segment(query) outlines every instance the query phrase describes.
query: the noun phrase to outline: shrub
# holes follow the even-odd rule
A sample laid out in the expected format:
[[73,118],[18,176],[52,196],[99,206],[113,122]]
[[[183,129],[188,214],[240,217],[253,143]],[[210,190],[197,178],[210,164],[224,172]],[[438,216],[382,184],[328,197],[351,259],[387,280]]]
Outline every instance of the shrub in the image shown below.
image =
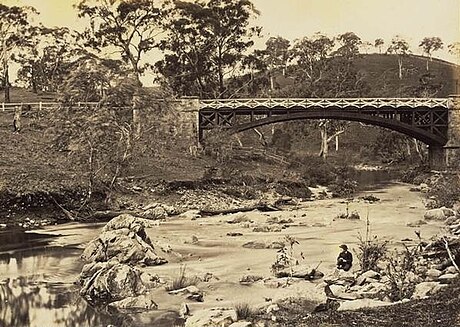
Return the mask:
[[379,240],[377,236],[371,236],[369,228],[369,220],[367,217],[366,228],[366,232],[364,238],[359,233],[358,239],[359,241],[358,246],[357,257],[359,261],[360,265],[362,271],[374,270],[375,271],[379,270],[377,265],[384,257],[387,251],[387,245],[388,241]]
[[439,207],[443,206],[451,208],[460,198],[460,179],[458,175],[441,175],[438,179],[433,182],[427,194],[428,197],[434,197],[436,202],[436,206]]
[[286,268],[290,268],[290,275],[292,278],[293,270],[293,266],[297,264],[297,261],[294,256],[294,246],[300,243],[297,240],[289,235],[285,235],[285,246],[277,252],[277,257],[274,263],[272,264],[271,269],[275,275]]
[[392,301],[397,301],[411,297],[414,291],[416,282],[410,277],[414,275],[409,273],[415,271],[415,259],[417,251],[419,247],[415,247],[412,251],[406,246],[404,252],[396,252],[390,253],[386,270],[386,274],[389,278],[390,288],[388,295]]

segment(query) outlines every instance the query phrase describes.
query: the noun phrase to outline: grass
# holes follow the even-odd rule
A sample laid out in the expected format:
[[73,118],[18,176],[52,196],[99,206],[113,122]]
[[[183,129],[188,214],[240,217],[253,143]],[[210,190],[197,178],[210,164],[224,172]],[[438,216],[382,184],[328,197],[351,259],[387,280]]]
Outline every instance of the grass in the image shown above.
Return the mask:
[[256,312],[255,311],[251,306],[250,304],[246,303],[236,303],[234,307],[235,310],[237,315],[237,319],[240,320],[247,320],[251,318],[255,315]]
[[170,285],[166,286],[166,289],[168,292],[188,287],[188,286],[195,285],[198,283],[198,279],[196,276],[192,277],[187,277],[186,274],[186,266],[184,265],[180,267],[180,268],[178,276],[173,279]]

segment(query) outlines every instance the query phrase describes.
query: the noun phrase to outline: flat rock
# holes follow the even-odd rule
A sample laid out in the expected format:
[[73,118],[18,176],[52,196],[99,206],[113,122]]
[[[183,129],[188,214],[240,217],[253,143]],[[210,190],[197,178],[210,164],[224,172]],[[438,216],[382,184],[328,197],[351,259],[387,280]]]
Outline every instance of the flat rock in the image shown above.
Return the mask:
[[192,316],[187,319],[185,323],[185,327],[228,327],[235,322],[237,322],[237,315],[235,310],[230,308],[210,308],[194,312]]
[[170,291],[169,290],[169,294],[175,295],[179,295],[184,296],[188,299],[193,300],[199,302],[203,302],[203,293],[199,288],[194,285],[192,285],[181,289]]
[[262,226],[257,226],[253,228],[253,232],[281,232],[282,228],[278,225],[260,225]]
[[229,327],[251,327],[254,325],[250,322],[246,321],[240,321],[232,323]]
[[421,299],[427,297],[436,293],[440,290],[442,289],[443,285],[442,285],[438,282],[431,281],[429,282],[424,282],[420,283],[415,286],[414,292],[411,298],[414,299]]
[[452,209],[450,209],[444,207],[440,207],[442,208],[430,209],[432,210],[427,210],[424,215],[424,219],[429,220],[447,220],[445,219],[456,214],[455,213]]
[[246,214],[242,213],[236,213],[238,214],[234,214],[230,219],[229,218],[226,222],[230,224],[234,224],[246,222],[252,222],[252,221]]
[[159,206],[156,207],[152,208],[146,210],[139,215],[143,217],[143,218],[153,220],[157,220],[164,219],[168,217],[168,213],[167,212],[163,207]]
[[262,242],[251,241],[244,244],[243,245],[244,248],[259,249],[264,249],[268,246],[266,244]]
[[[358,276],[356,280],[356,285],[362,285],[366,283],[367,282],[371,282],[376,280],[374,279],[378,279],[380,278],[380,274],[372,270],[368,270],[370,271],[367,271]],[[373,280],[368,280],[371,279]]]
[[292,275],[292,277],[290,269],[285,269],[280,271],[276,273],[276,277],[280,278],[283,277],[291,277],[305,279],[309,280],[318,279],[325,277],[323,273],[307,265],[300,265],[293,267]]
[[200,210],[196,209],[192,209],[187,211],[186,211],[180,214],[179,217],[182,218],[190,220],[194,220],[198,218],[201,218]]
[[432,281],[437,279],[438,277],[442,275],[442,271],[441,271],[437,269],[429,269],[426,273],[427,279]]
[[444,284],[450,283],[458,279],[459,275],[459,273],[447,273],[438,277],[439,282],[443,283]]
[[388,302],[371,299],[357,299],[355,300],[341,302],[340,307],[339,306],[338,311],[345,311],[356,310],[364,308],[370,308],[390,305],[392,304]]
[[135,311],[142,310],[150,310],[157,309],[158,307],[157,303],[152,299],[151,295],[145,294],[140,296],[132,297],[128,297],[122,300],[113,302],[108,306],[124,310],[131,310]]

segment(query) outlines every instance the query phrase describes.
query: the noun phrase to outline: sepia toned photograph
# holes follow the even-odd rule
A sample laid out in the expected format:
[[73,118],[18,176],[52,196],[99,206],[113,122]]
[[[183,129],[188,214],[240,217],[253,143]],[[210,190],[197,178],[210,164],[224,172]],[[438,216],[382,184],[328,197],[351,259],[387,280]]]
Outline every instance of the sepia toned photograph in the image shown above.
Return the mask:
[[0,327],[460,327],[460,1],[449,0],[0,0]]

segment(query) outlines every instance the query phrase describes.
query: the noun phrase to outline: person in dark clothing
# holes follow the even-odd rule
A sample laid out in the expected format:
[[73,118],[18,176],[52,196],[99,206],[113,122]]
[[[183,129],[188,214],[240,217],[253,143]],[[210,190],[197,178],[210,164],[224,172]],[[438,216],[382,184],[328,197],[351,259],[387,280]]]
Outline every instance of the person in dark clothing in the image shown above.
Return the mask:
[[348,246],[344,244],[339,247],[343,250],[342,251],[337,258],[337,268],[346,271],[350,270],[352,266],[353,258],[352,254],[348,250]]

